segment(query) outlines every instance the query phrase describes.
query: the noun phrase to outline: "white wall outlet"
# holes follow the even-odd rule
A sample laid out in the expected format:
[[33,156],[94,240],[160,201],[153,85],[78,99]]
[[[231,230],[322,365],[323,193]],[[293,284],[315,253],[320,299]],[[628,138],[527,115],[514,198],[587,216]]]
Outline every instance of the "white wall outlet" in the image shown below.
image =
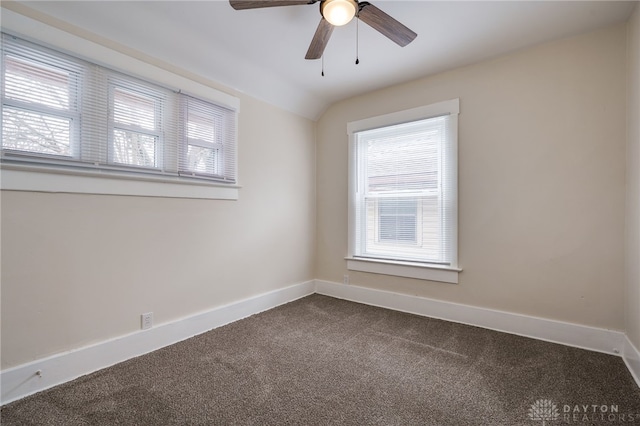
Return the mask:
[[343,277],[343,282],[345,285],[349,285],[349,275],[347,274],[346,273]]
[[151,312],[147,313],[141,314],[141,329],[145,330],[151,328],[153,324],[153,314],[154,313]]

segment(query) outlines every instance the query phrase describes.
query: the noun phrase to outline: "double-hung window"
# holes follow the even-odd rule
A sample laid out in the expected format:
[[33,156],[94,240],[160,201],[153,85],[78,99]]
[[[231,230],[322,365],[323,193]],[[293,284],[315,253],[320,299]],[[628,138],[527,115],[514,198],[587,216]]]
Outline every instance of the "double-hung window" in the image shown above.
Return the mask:
[[23,49],[6,49],[2,60],[2,150],[19,155],[29,153],[36,156],[55,158],[79,158],[79,146],[78,142],[80,114],[79,109],[80,102],[79,93],[81,70],[73,61],[31,48]]
[[181,147],[182,151],[180,169],[182,175],[217,177],[224,180],[226,176],[233,174],[231,169],[234,165],[235,147],[225,143],[235,132],[235,120],[233,112],[225,108],[212,106],[211,104],[189,96],[183,96],[181,100],[181,110],[182,118],[181,122],[185,127],[181,133],[182,137]]
[[125,81],[116,80],[111,83],[109,89],[109,114],[109,138],[108,152],[110,163],[151,168],[158,168],[163,166],[162,112],[163,100],[162,92],[154,88]]
[[450,282],[457,282],[458,267],[457,262],[457,131],[458,99],[420,108],[349,123],[350,153],[349,269]]
[[[218,104],[148,81],[43,47],[2,33],[2,79],[1,84],[2,118],[1,161],[3,172],[3,189],[10,181],[9,189],[102,193],[132,195],[150,195],[204,198],[236,198],[235,192],[224,192],[223,187],[236,185],[237,112],[233,105]],[[127,185],[121,193],[119,189],[126,180],[145,181],[136,185]],[[156,185],[148,192],[137,189],[146,185]],[[69,180],[69,176],[90,179],[83,182]],[[37,174],[38,178],[32,178],[24,173]]]

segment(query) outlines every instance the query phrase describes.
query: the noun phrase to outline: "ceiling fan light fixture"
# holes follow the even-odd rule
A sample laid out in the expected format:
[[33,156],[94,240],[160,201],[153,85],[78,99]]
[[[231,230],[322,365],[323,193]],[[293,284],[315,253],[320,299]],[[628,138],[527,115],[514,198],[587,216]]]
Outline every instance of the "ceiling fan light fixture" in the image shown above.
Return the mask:
[[341,26],[350,22],[356,14],[357,6],[357,2],[354,0],[324,0],[321,4],[321,14],[329,23],[335,26]]

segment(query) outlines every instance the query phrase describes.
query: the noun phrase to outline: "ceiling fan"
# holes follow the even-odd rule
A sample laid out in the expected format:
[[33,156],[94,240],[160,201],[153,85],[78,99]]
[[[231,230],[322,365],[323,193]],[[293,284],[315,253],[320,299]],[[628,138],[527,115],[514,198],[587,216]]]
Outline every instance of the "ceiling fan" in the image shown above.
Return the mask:
[[321,58],[335,26],[345,25],[355,16],[403,48],[416,38],[416,33],[395,19],[367,1],[347,0],[229,0],[230,4],[234,9],[239,10],[282,6],[305,5],[320,2],[320,12],[322,17],[304,59],[317,59]]

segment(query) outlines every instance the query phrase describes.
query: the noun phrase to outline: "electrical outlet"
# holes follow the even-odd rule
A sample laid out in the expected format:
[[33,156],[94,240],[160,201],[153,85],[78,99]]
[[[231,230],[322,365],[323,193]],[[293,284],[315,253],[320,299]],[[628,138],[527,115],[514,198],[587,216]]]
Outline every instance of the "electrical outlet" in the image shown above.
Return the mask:
[[141,314],[141,329],[145,330],[151,328],[153,324],[153,314],[154,313],[151,312],[147,313]]
[[347,274],[346,273],[343,277],[343,282],[345,285],[349,285],[349,275]]

